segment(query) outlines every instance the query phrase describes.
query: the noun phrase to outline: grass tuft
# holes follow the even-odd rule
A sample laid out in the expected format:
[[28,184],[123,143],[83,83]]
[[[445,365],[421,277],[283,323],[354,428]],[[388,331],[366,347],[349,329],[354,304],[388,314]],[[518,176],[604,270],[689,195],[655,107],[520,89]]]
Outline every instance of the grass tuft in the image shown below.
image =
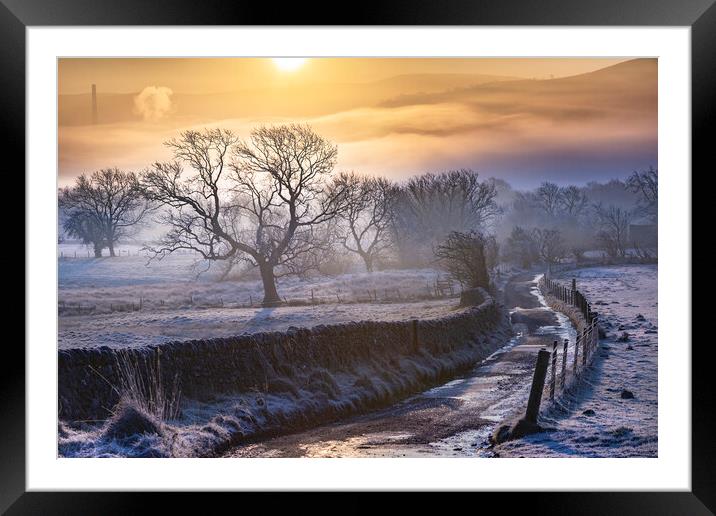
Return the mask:
[[121,403],[137,406],[147,413],[163,421],[174,420],[181,416],[181,397],[180,379],[177,372],[166,387],[161,368],[160,350],[157,350],[153,357],[141,357],[137,354],[120,351],[116,356],[116,364],[119,381],[117,389],[120,395]]

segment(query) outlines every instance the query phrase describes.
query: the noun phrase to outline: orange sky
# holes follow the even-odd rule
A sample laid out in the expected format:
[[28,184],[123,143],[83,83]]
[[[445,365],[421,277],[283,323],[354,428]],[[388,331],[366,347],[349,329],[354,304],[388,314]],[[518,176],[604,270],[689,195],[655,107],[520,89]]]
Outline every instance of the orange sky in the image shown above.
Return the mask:
[[[59,184],[66,185],[81,172],[112,166],[138,170],[169,155],[160,143],[186,128],[228,127],[244,137],[258,124],[305,122],[339,145],[339,168],[400,179],[416,173],[460,167],[472,167],[486,176],[501,177],[522,188],[548,179],[576,183],[625,176],[633,169],[656,165],[656,60],[586,59],[316,58],[283,62],[261,58],[167,59],[72,59],[61,59],[58,64]],[[98,124],[92,126],[90,88],[95,82],[98,93]]]

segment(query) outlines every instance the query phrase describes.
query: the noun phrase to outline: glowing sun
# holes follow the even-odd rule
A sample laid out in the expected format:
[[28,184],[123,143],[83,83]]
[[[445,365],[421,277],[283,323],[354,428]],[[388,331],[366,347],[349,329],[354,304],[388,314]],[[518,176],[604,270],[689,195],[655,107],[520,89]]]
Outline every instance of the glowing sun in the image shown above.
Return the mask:
[[273,58],[273,61],[277,68],[283,71],[293,71],[299,68],[305,63],[306,59],[304,58]]

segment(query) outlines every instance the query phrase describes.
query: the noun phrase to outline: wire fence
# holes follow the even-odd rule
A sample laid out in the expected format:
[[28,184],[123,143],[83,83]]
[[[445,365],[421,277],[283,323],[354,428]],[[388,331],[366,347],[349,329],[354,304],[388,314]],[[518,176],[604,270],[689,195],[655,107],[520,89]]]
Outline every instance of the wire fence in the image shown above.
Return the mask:
[[591,309],[591,305],[584,294],[577,290],[576,285],[576,281],[574,278],[570,286],[566,285],[548,278],[546,274],[539,280],[539,287],[543,294],[549,294],[564,303],[572,306],[578,309],[588,324],[597,316]]
[[[94,251],[89,248],[71,248],[58,250],[58,259],[62,260],[77,259],[88,259],[110,258],[109,250],[105,249],[102,251],[101,256],[95,256]],[[115,250],[115,257],[150,257],[154,255],[149,250],[141,248],[133,248],[125,249],[119,248]],[[178,255],[185,255],[200,256],[200,254],[191,250],[176,250],[171,254]]]
[[[337,304],[379,304],[398,303],[457,298],[461,295],[462,291],[459,285],[443,276],[437,276],[433,281],[426,280],[424,289],[414,287],[409,289],[394,287],[378,289],[356,289],[338,290],[330,294],[311,288],[302,297],[290,296],[282,296],[283,306],[304,306]],[[174,297],[167,299],[139,296],[131,301],[126,299],[89,302],[62,300],[58,301],[58,314],[63,316],[80,315],[96,315],[114,312],[131,312],[169,309],[192,308],[204,309],[211,308],[263,308],[262,297],[257,293],[247,293],[238,298],[226,299],[222,297],[190,294],[185,297]]]
[[538,353],[530,396],[525,418],[535,423],[543,399],[552,402],[578,381],[584,372],[591,364],[599,345],[599,335],[598,314],[592,311],[586,296],[577,289],[575,279],[570,286],[557,282],[544,275],[539,281],[538,286],[543,294],[551,295],[563,303],[576,308],[583,317],[583,324],[578,324],[577,335],[572,343],[569,338],[562,341],[554,340],[551,349],[542,348]]

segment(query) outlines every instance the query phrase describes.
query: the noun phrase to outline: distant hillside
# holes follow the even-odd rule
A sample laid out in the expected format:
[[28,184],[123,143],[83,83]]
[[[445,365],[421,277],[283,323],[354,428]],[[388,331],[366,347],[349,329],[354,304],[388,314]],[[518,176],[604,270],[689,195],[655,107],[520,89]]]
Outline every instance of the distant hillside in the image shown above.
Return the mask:
[[[245,89],[223,93],[194,95],[190,94],[175,94],[172,98],[177,108],[175,115],[181,117],[199,117],[207,119],[219,119],[252,116],[318,116],[346,110],[375,105],[387,99],[406,93],[431,93],[463,88],[498,81],[515,80],[511,77],[477,74],[408,74],[367,83],[354,83],[302,85],[264,89]],[[138,120],[138,116],[133,114],[133,99],[139,93],[117,94],[98,92],[99,123],[114,123]],[[58,103],[58,119],[60,125],[86,125],[91,123],[91,94],[60,95]]]
[[[656,113],[657,91],[657,59],[634,59],[592,72],[563,78],[539,80],[477,74],[416,74],[400,75],[368,83],[354,83],[301,85],[263,89],[246,89],[216,94],[176,94],[171,97],[176,108],[172,116],[190,119],[214,120],[248,117],[315,117],[363,107],[379,106],[388,108],[414,105],[462,102],[482,111],[506,115],[527,112],[548,114],[552,117],[599,117],[610,111]],[[99,123],[127,122],[140,119],[133,112],[133,100],[136,94],[116,94],[99,92],[98,97]],[[58,101],[58,118],[60,126],[91,124],[91,98],[88,94],[60,95]]]
[[534,115],[541,115],[554,119],[579,119],[603,117],[615,114],[622,116],[629,113],[639,116],[656,116],[657,98],[657,59],[634,59],[592,72],[558,79],[502,81],[476,85],[450,91],[402,95],[380,103],[384,107],[391,107],[460,102],[480,111],[497,115],[514,115],[528,113]]

